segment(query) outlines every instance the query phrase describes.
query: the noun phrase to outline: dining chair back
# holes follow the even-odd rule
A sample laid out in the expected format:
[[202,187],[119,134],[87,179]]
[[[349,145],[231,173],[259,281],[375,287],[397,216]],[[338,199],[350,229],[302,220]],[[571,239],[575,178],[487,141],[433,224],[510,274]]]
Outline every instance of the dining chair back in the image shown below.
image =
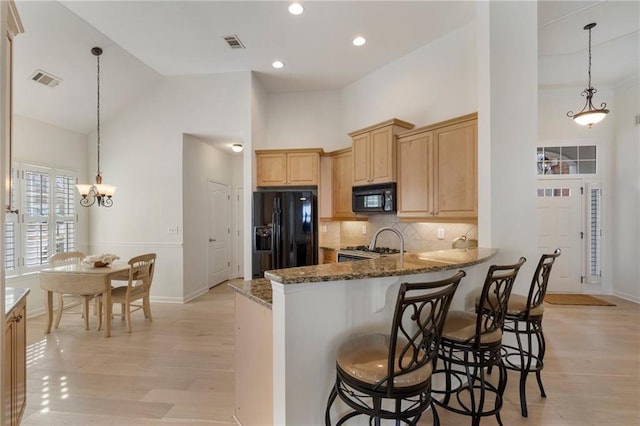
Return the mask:
[[[81,298],[82,306],[81,314],[85,321],[85,329],[89,330],[88,317],[90,300],[96,296],[94,295],[83,295],[58,293],[58,308],[54,325],[58,329],[65,306],[65,299],[77,300]],[[49,260],[49,265],[52,267],[58,267],[62,266],[80,264],[85,257],[85,253],[78,251],[74,251],[70,252],[63,252],[52,255]]]
[[[127,286],[116,287],[111,289],[111,298],[112,304],[117,303],[121,305],[123,315],[126,321],[127,332],[131,333],[131,313],[141,309],[143,310],[145,318],[151,321],[152,319],[150,304],[150,290],[154,274],[156,257],[155,252],[132,257],[128,262],[130,266],[129,269]],[[100,315],[102,309],[101,302],[103,302],[101,297],[99,305]],[[141,300],[141,304],[133,304],[136,300]]]

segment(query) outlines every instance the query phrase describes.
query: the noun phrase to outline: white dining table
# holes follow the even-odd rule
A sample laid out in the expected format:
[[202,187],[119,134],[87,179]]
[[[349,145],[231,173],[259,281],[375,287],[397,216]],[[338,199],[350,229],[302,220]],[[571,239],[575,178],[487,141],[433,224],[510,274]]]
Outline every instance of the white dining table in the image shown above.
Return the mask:
[[92,295],[103,294],[105,337],[110,337],[112,312],[111,293],[111,284],[113,280],[128,280],[130,264],[124,262],[115,262],[107,267],[97,267],[81,264],[68,265],[44,269],[40,271],[39,275],[41,288],[47,293],[45,303],[47,315],[47,322],[44,334],[50,334],[53,320],[53,293],[84,295]]

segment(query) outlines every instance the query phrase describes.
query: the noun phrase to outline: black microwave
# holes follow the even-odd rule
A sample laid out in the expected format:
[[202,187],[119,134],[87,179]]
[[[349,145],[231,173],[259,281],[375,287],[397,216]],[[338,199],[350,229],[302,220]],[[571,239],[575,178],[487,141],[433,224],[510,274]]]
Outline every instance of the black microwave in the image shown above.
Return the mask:
[[352,187],[352,211],[358,213],[392,213],[396,212],[396,183],[388,183],[384,184]]

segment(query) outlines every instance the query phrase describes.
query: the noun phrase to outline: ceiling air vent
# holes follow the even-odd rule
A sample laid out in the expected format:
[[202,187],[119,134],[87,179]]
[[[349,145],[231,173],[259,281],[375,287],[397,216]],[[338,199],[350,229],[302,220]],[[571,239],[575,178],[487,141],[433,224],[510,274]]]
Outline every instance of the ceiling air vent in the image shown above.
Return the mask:
[[44,71],[38,69],[34,72],[30,78],[32,80],[39,83],[52,88],[56,86],[63,80],[51,74]]
[[232,35],[228,36],[224,36],[223,38],[232,49],[245,49],[245,47],[238,37],[237,35]]

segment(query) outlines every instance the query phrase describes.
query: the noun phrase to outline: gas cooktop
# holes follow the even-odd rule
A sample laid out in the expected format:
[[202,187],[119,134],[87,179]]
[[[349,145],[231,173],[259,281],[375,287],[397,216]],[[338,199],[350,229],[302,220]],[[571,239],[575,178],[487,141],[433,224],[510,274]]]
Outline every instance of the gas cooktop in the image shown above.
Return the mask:
[[391,254],[400,253],[399,249],[397,249],[386,247],[376,247],[371,251],[368,246],[360,245],[358,246],[349,246],[341,250],[355,251],[359,251],[371,253],[386,254]]

